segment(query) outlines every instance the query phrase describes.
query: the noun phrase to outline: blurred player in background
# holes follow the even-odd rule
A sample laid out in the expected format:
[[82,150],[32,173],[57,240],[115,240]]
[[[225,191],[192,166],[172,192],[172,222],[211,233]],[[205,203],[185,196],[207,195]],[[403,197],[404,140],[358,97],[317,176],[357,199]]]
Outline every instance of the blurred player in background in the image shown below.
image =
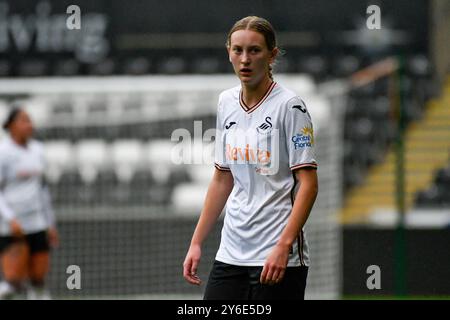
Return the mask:
[[[183,275],[189,283],[199,285],[201,281],[196,274],[201,255],[201,246],[216,222],[226,203],[226,212],[220,246],[205,291],[204,299],[304,299],[309,260],[308,248],[303,229],[318,193],[317,166],[313,149],[314,145],[313,128],[310,116],[303,101],[293,92],[274,82],[272,75],[272,65],[279,52],[273,28],[266,19],[250,16],[236,22],[228,34],[227,47],[230,61],[240,81],[240,86],[222,92],[219,98],[217,120],[216,153],[216,169],[208,190],[202,211],[183,265]],[[260,142],[268,138],[273,140],[265,145]]]
[[55,227],[55,221],[48,190],[43,184],[44,164],[43,146],[32,138],[33,128],[29,115],[21,107],[14,107],[10,112],[3,126],[8,133],[0,143],[0,251],[3,280],[0,284],[0,299],[13,298],[26,289],[27,299],[51,299],[45,287],[45,279],[49,269],[50,262],[49,247],[58,245],[58,234]]

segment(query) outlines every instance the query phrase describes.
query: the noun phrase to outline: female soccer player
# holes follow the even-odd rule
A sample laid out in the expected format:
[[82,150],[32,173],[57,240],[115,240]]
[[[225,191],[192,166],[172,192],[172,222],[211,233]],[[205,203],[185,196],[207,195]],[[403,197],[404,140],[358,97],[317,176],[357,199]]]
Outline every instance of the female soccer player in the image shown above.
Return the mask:
[[[40,143],[32,139],[33,127],[29,116],[22,108],[13,108],[9,114],[3,126],[9,133],[0,144],[0,246],[1,262],[4,280],[0,285],[0,298],[12,298],[27,287],[27,299],[49,299],[50,297],[44,285],[45,277],[49,269],[49,247],[57,245],[58,239],[53,212],[51,207],[49,194],[47,189],[43,184],[44,161],[42,147]],[[28,279],[30,284],[26,287]]]
[[310,116],[304,103],[295,93],[275,82],[272,77],[272,66],[278,53],[274,29],[268,21],[260,17],[250,16],[237,21],[229,32],[226,45],[230,61],[242,85],[221,93],[218,101],[215,171],[207,193],[202,211],[183,265],[183,276],[191,284],[199,285],[201,281],[196,273],[201,256],[201,245],[213,227],[226,203],[226,210],[220,245],[205,290],[204,299],[304,299],[304,294],[309,263],[308,248],[303,229],[318,193],[317,166],[313,151],[314,145],[313,128]]

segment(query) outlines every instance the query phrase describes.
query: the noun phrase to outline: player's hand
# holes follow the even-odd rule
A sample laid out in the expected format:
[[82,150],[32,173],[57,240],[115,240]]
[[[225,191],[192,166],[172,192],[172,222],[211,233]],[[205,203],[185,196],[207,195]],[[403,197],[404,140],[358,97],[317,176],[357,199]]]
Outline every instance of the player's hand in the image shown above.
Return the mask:
[[12,219],[9,224],[12,236],[16,238],[20,238],[24,237],[24,233],[22,228],[20,224],[17,219]]
[[284,247],[280,245],[276,245],[272,250],[265,262],[260,278],[260,283],[263,284],[273,285],[281,282],[284,276],[288,261],[289,252],[289,248]]
[[186,256],[185,260],[183,264],[183,275],[186,281],[194,285],[200,285],[202,280],[198,277],[197,272],[198,265],[201,257],[201,247],[198,245],[191,245]]
[[57,248],[59,245],[59,235],[57,229],[54,227],[50,227],[47,231],[48,240],[51,247],[53,248]]

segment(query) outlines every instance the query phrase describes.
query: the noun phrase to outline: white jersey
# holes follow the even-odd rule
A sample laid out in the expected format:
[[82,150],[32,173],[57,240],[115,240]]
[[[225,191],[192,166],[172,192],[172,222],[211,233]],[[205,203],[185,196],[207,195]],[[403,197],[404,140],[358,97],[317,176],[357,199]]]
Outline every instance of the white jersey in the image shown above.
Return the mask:
[[17,144],[7,135],[0,143],[0,235],[10,235],[9,221],[13,218],[17,219],[26,234],[45,230],[54,223],[54,218],[52,209],[50,203],[48,192],[43,186],[44,161],[43,148],[39,142],[32,140],[24,147]]
[[[304,103],[295,93],[274,82],[261,100],[254,106],[250,108],[244,103],[240,86],[222,92],[218,103],[215,165],[218,170],[231,171],[234,179],[234,187],[227,202],[220,246],[215,259],[228,264],[246,266],[263,266],[271,250],[278,241],[291,213],[295,195],[299,187],[293,171],[298,168],[309,167],[318,168],[314,155],[314,139],[312,121]],[[303,229],[290,249],[288,266],[309,265],[308,246]]]

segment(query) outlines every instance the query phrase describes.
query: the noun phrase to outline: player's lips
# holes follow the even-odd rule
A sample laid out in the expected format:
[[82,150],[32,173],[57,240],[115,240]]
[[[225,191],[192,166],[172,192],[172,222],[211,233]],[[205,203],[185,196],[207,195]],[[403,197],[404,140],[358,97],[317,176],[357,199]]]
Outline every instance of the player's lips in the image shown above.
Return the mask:
[[241,70],[240,68],[240,73],[243,74],[250,74],[252,70],[248,68],[242,68]]

